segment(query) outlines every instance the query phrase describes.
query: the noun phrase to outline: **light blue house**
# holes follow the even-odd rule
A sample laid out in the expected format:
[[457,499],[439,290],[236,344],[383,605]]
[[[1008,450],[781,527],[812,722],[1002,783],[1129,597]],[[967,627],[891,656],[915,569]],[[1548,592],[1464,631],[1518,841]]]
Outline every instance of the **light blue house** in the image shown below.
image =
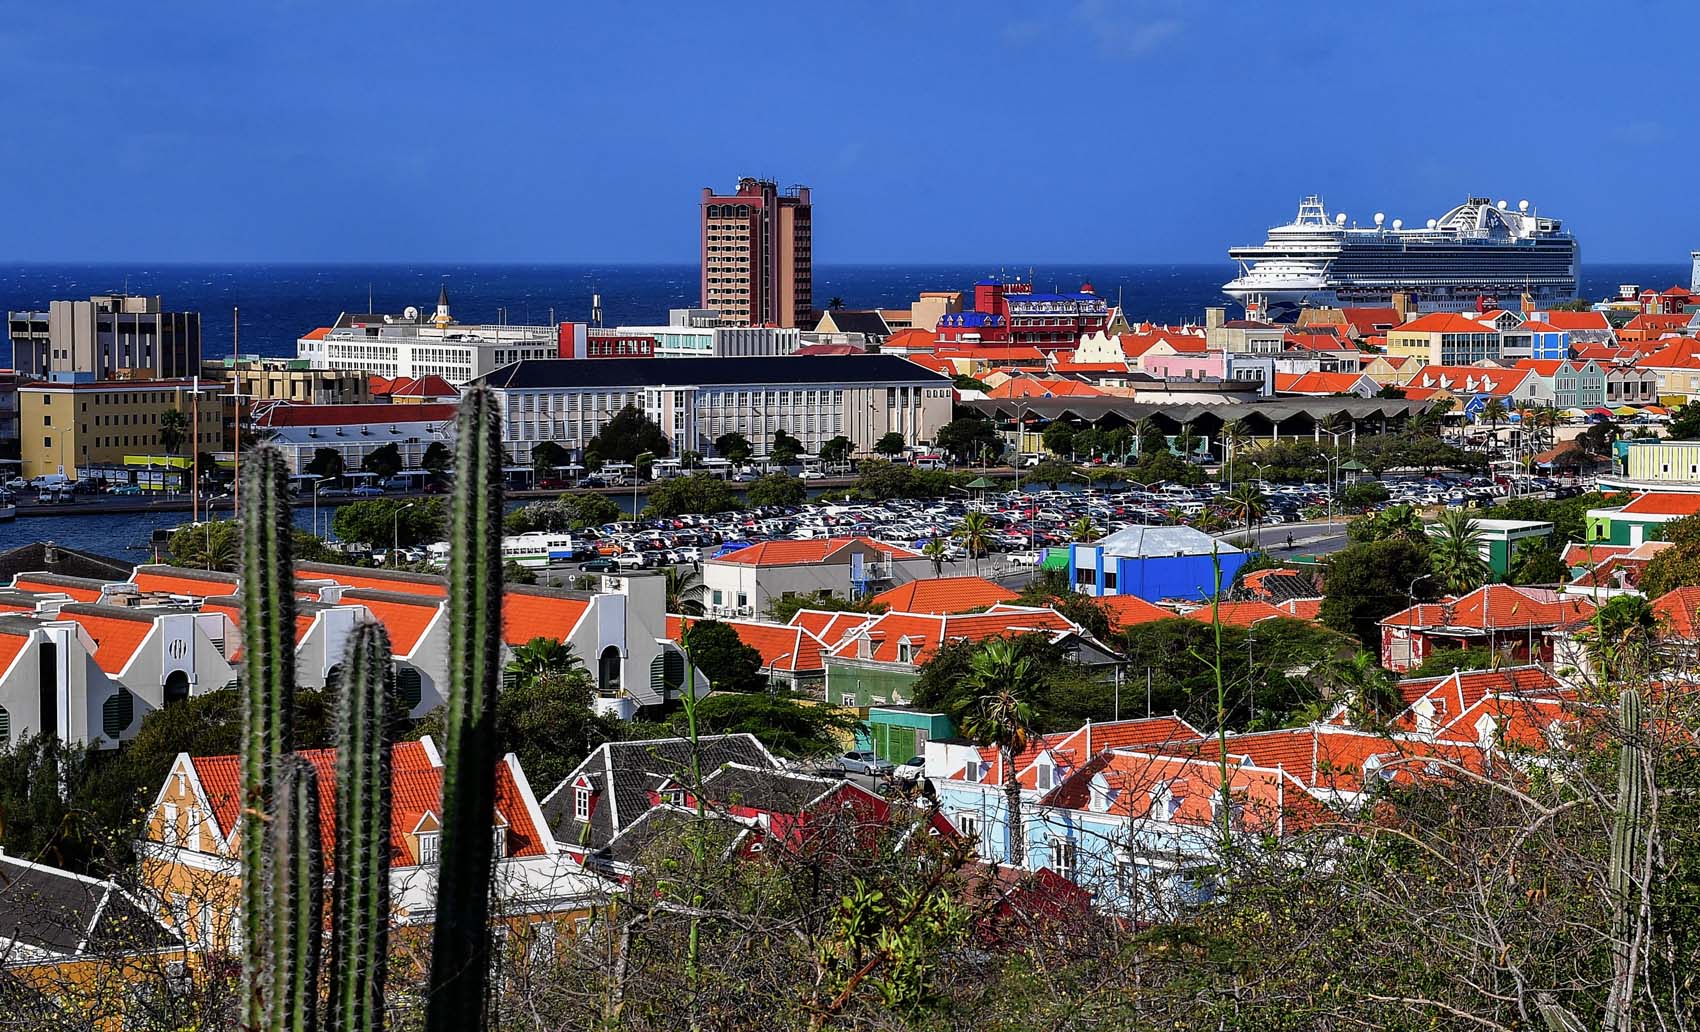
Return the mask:
[[1135,526],[1111,534],[1094,543],[1069,545],[1068,570],[1074,590],[1096,596],[1131,594],[1154,602],[1169,598],[1204,599],[1216,593],[1217,585],[1227,586],[1250,557],[1241,549],[1188,526]]

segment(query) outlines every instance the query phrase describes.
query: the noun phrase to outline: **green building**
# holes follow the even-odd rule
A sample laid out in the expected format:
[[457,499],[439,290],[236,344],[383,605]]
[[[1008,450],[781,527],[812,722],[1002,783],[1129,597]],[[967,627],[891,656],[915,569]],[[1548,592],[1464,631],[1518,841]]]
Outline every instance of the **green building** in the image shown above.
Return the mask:
[[[1477,519],[1472,522],[1482,536],[1480,554],[1497,577],[1504,578],[1508,576],[1518,547],[1526,542],[1543,542],[1551,537],[1554,527],[1551,522],[1510,520]],[[1436,528],[1431,526],[1429,530],[1432,534]]]
[[1611,544],[1630,546],[1663,539],[1663,525],[1700,512],[1700,493],[1652,492],[1640,495],[1622,506],[1589,510],[1586,516],[1587,538],[1590,543]]
[[872,707],[867,716],[869,746],[877,756],[899,765],[914,756],[923,754],[927,741],[956,737],[957,730],[949,715],[899,708]]

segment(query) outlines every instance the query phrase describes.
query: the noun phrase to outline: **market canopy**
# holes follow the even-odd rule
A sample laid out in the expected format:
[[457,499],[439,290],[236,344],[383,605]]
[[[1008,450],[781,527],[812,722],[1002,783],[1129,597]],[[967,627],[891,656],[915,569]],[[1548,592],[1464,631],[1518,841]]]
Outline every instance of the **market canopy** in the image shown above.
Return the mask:
[[995,488],[1000,486],[999,482],[983,475],[966,484],[967,489],[980,490]]
[[1621,406],[1614,410],[1614,415],[1631,417],[1639,414],[1639,410],[1630,406]]

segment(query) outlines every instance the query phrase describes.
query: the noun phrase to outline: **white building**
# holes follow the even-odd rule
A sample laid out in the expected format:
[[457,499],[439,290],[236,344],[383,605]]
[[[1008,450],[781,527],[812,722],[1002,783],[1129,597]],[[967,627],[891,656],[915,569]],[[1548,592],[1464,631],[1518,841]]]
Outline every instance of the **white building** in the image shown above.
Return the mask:
[[796,328],[757,326],[716,326],[700,325],[701,320],[682,319],[678,323],[662,326],[623,326],[616,329],[621,334],[652,337],[656,341],[655,358],[708,358],[769,357],[794,355],[801,344],[801,331]]
[[297,341],[297,356],[315,369],[355,370],[388,378],[438,375],[457,387],[512,362],[559,357],[558,332],[554,326],[464,325],[453,322],[445,289],[440,294],[435,312],[427,317],[411,307],[401,314],[343,313],[334,326],[316,329]]
[[256,408],[252,425],[257,433],[284,452],[293,473],[303,473],[320,449],[328,448],[341,454],[345,470],[358,471],[369,454],[389,444],[395,444],[404,469],[419,469],[426,452],[434,442],[453,449],[456,404],[405,404],[299,405],[284,403],[265,403]]
[[627,404],[638,408],[668,435],[674,455],[687,450],[714,455],[714,440],[727,433],[740,433],[761,452],[780,430],[799,439],[811,454],[837,435],[849,438],[853,452],[868,453],[886,432],[898,432],[911,447],[926,443],[952,418],[952,380],[926,368],[889,355],[768,358],[627,359],[531,361],[511,366],[484,378],[502,403],[504,438],[513,461],[527,463],[536,444],[549,440],[578,452]]

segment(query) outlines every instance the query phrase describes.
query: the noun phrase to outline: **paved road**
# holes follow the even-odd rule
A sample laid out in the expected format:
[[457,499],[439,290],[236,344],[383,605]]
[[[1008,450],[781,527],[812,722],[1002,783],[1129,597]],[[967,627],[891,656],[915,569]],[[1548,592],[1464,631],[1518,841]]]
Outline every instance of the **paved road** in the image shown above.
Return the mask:
[[[1337,518],[1333,523],[1322,521],[1266,526],[1254,529],[1250,536],[1261,543],[1274,557],[1285,558],[1308,555],[1327,555],[1340,550],[1347,544],[1346,521]],[[1244,528],[1216,535],[1220,540],[1231,540],[1247,536]]]

